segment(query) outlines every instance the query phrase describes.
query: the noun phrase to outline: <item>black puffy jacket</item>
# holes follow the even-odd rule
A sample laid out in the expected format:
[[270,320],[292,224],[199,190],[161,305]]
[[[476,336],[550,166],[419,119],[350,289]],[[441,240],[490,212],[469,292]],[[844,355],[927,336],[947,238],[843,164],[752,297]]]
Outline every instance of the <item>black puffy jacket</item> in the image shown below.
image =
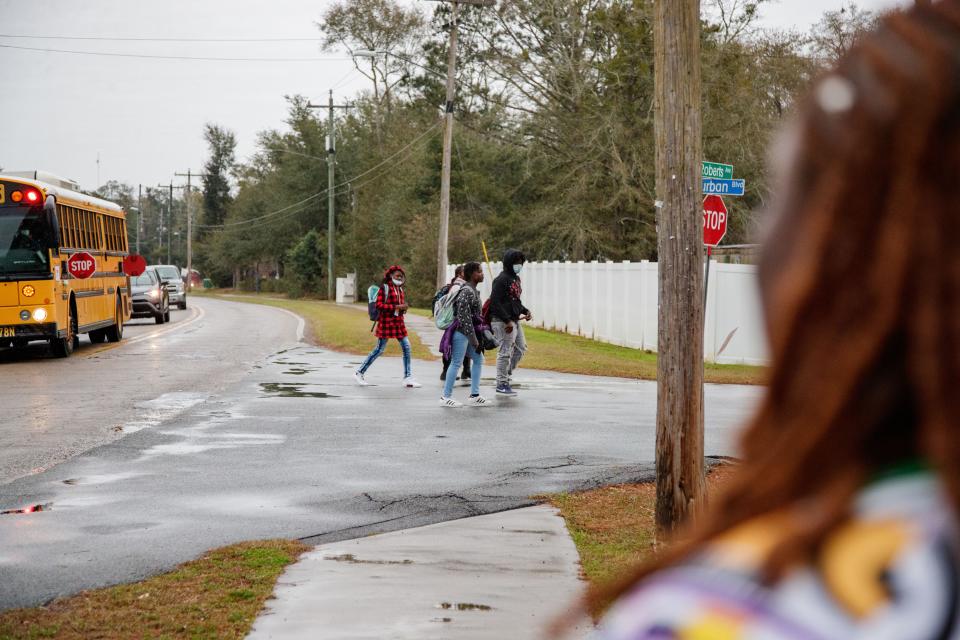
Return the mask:
[[505,322],[514,322],[519,320],[520,316],[528,313],[528,309],[521,302],[522,288],[520,280],[514,270],[514,266],[526,262],[524,254],[518,250],[508,249],[503,256],[503,271],[496,278],[493,283],[490,301],[490,314],[492,319],[498,319]]

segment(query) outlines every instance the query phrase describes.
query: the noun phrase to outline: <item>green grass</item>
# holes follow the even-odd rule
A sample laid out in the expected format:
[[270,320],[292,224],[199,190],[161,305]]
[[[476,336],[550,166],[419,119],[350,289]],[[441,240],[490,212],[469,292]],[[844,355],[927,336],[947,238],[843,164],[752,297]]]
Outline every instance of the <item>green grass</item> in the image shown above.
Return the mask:
[[0,640],[51,638],[59,640],[79,640],[91,638],[128,639],[152,638],[187,639],[240,639],[247,635],[284,568],[296,560],[308,547],[296,541],[278,540],[237,544],[209,552],[200,559],[184,564],[172,571],[138,583],[83,592],[75,596],[57,600],[46,606],[8,611],[0,614]]
[[[529,349],[522,362],[521,367],[587,375],[608,376],[638,379],[655,380],[657,375],[657,355],[652,352],[613,345],[560,332],[533,328],[525,325],[524,330]],[[732,384],[764,384],[767,368],[747,365],[729,365],[706,363],[704,373],[705,381],[709,383]],[[427,317],[432,314],[428,309],[410,309],[411,313]]]
[[[294,300],[268,294],[232,294],[222,290],[216,292],[199,294],[206,296],[277,307],[288,310],[304,318],[308,329],[306,337],[311,343],[333,350],[359,355],[364,355],[370,352],[376,340],[374,334],[370,331],[372,324],[367,317],[365,307],[338,305],[324,301],[310,300]],[[438,355],[433,353],[420,340],[416,333],[411,331],[410,338],[414,357],[427,360],[437,359]],[[391,339],[385,355],[401,355],[399,344]]]

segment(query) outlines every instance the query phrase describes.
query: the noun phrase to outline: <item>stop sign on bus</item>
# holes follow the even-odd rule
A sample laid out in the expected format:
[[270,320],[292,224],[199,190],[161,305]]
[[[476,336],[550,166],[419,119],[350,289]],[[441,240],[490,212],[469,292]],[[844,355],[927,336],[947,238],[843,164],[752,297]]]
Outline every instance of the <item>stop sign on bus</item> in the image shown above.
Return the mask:
[[87,252],[79,252],[71,255],[67,262],[67,270],[74,278],[81,279],[86,279],[91,277],[96,271],[96,262],[94,257]]
[[705,245],[709,247],[716,247],[721,242],[727,231],[728,215],[728,211],[722,198],[716,195],[709,195],[704,199],[703,206],[704,217],[703,234],[703,240]]

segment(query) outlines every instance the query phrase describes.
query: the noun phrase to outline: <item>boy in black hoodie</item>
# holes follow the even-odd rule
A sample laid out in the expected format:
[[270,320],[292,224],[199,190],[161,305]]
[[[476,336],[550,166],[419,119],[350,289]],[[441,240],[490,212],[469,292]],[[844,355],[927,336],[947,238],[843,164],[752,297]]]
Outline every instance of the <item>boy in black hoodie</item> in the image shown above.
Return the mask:
[[493,282],[490,304],[490,313],[491,327],[497,339],[501,344],[497,359],[497,383],[496,394],[515,397],[516,393],[511,387],[511,376],[527,348],[520,320],[532,320],[532,313],[521,303],[522,288],[519,275],[526,260],[523,253],[513,249],[508,249],[503,256],[503,270]]

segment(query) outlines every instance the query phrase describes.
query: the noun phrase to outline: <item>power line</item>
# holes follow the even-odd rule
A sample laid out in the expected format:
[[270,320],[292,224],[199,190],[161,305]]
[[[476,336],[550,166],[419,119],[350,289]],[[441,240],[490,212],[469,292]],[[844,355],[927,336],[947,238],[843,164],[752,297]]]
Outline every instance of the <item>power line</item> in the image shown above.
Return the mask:
[[0,34],[0,38],[22,39],[92,41],[143,42],[186,42],[209,43],[239,43],[262,42],[315,42],[322,41],[322,38],[316,37],[311,38],[291,37],[265,38],[188,38],[166,37],[120,37],[98,36],[77,36],[10,34]]
[[270,58],[248,57],[215,57],[193,56],[159,55],[108,52],[100,52],[60,49],[48,48],[28,47],[4,44],[0,44],[0,48],[79,55],[148,59],[203,61],[257,62],[317,62],[347,60],[351,60],[351,57],[321,57],[299,58]]
[[[240,227],[255,228],[270,222],[292,216],[307,209],[305,205],[327,194],[331,190],[327,188],[298,202],[278,210],[253,218],[215,225],[194,225],[200,228],[233,228]],[[351,189],[357,189],[376,180],[384,175],[386,171],[381,172],[365,181],[358,184],[354,184],[357,180],[372,173],[377,169],[382,167],[401,154],[411,149],[419,142],[438,127],[440,123],[439,120],[401,149],[373,167],[352,178],[334,186],[334,195],[342,195]],[[296,211],[291,210],[298,207],[302,207]],[[340,191],[345,186],[346,190]],[[401,161],[406,159],[405,155]],[[288,151],[282,149],[278,151]]]

